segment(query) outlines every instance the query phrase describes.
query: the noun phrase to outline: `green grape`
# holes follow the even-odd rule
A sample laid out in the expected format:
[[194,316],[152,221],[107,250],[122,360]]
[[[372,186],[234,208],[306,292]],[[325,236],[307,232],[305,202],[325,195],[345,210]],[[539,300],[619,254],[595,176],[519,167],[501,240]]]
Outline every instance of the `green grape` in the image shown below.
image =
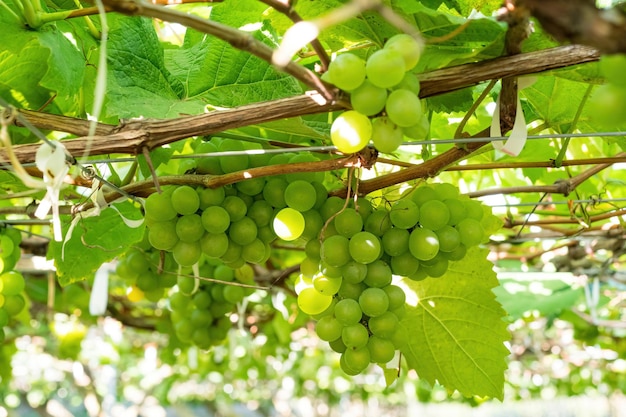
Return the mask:
[[321,261],[319,265],[320,272],[325,275],[334,278],[338,278],[342,277],[343,272],[341,267],[338,267],[332,266],[323,261]]
[[192,341],[192,335],[195,329],[190,319],[184,319],[174,323],[174,330],[177,337],[182,341],[188,343]]
[[372,125],[367,116],[353,110],[350,110],[343,113],[334,120],[331,126],[331,140],[340,152],[348,154],[358,152],[366,146],[371,138],[372,134]]
[[626,88],[611,84],[606,84],[600,86],[595,89],[590,99],[590,119],[601,126],[611,128],[617,127],[622,125],[626,119]]
[[350,97],[352,108],[356,111],[367,116],[373,116],[379,113],[384,109],[387,97],[387,92],[386,88],[377,87],[368,80],[365,80],[360,87],[351,92]]
[[417,64],[420,58],[423,47],[423,41],[407,34],[402,33],[393,36],[386,41],[384,49],[392,50],[401,54],[405,63],[405,71],[408,71],[414,68]]
[[255,178],[250,178],[243,181],[237,182],[234,187],[242,194],[250,196],[255,196],[261,193],[264,188],[266,180],[264,177],[253,177]]
[[365,63],[362,59],[355,55],[350,53],[345,53],[337,56],[330,64],[328,70],[328,76],[330,79],[332,84],[341,89],[347,91],[353,90],[360,86],[365,79],[366,74],[365,69]]
[[247,212],[247,216],[254,220],[254,221],[258,227],[262,227],[270,224],[274,213],[273,206],[272,208],[271,204],[264,200],[256,200],[250,207]]
[[412,275],[417,272],[420,266],[419,260],[414,257],[410,252],[405,252],[401,254],[392,257],[390,263],[393,274],[406,277]]
[[286,207],[286,204],[284,196],[288,183],[285,179],[281,178],[272,178],[267,181],[265,186],[263,190],[263,199],[272,205],[273,207],[278,209]]
[[219,152],[232,152],[237,153],[232,155],[224,155],[219,157],[220,167],[224,173],[228,173],[245,170],[249,167],[249,159],[247,154],[241,152],[245,150],[243,143],[240,141],[232,139],[225,139],[218,145]]
[[142,251],[136,250],[131,249],[126,255],[125,260],[129,267],[138,274],[146,271],[149,269],[150,265],[149,261],[147,257]]
[[[190,308],[189,300],[188,296],[179,291],[171,294],[170,297],[170,308],[173,310],[181,311],[185,311]],[[198,294],[207,294],[206,292],[202,291]]]
[[227,285],[223,290],[223,295],[226,301],[230,303],[235,304],[239,303],[243,300],[245,296],[245,292],[243,287],[231,285]]
[[437,235],[432,230],[421,228],[417,228],[412,231],[409,238],[409,251],[414,257],[421,261],[426,261],[435,257],[439,251],[439,243]]
[[[224,173],[221,167],[220,162],[218,157],[212,156],[202,156],[197,159],[196,166],[196,171],[200,174],[207,174],[220,175]],[[203,142],[199,144],[195,150],[195,153],[202,154],[208,154],[218,152],[218,147],[214,143],[208,142]]]
[[242,246],[247,245],[251,243],[256,239],[258,230],[256,224],[250,217],[245,217],[240,220],[232,223],[230,226],[228,233],[230,239],[234,242]]
[[26,303],[24,297],[20,294],[16,294],[14,295],[4,295],[4,303],[3,308],[9,316],[13,317],[18,315],[24,308]]
[[343,266],[352,259],[349,248],[349,241],[346,237],[339,235],[335,235],[327,238],[323,241],[321,249],[321,259],[330,266],[339,267]]
[[174,209],[177,213],[183,215],[195,213],[199,209],[200,201],[199,196],[195,189],[189,186],[183,185],[185,186],[180,186],[174,189],[171,196],[171,202]]
[[479,244],[483,241],[484,235],[484,231],[480,222],[472,218],[466,218],[458,223],[456,226],[460,236],[461,243],[467,247],[475,246]]
[[416,225],[420,218],[420,210],[416,203],[409,199],[402,199],[395,202],[392,206],[389,214],[391,222],[395,227],[403,229],[410,229]]
[[305,228],[305,221],[303,215],[297,210],[288,207],[280,210],[274,218],[272,225],[273,225],[273,229],[277,236],[282,239],[288,241],[293,241],[301,236]]
[[308,257],[307,257],[300,263],[300,273],[304,276],[312,279],[315,275],[319,273],[319,260],[314,260]]
[[383,289],[388,296],[389,300],[389,310],[395,310],[399,308],[404,306],[406,302],[406,295],[404,291],[399,286],[391,284],[383,288]]
[[358,283],[363,281],[367,273],[367,265],[355,261],[351,261],[341,267],[341,272],[344,280],[346,280],[351,283]]
[[[226,300],[224,296],[224,290],[225,286],[221,285],[212,285],[210,288],[210,292],[212,299],[216,302],[212,303],[212,307],[215,303],[220,303],[225,304]],[[217,316],[222,314],[218,314],[218,310],[222,309],[220,307],[215,310],[213,314]]]
[[482,208],[482,204],[478,201],[474,200],[464,200],[463,203],[466,209],[467,214],[467,218],[469,218],[480,221],[484,217],[484,212]]
[[331,295],[331,296],[337,293],[341,285],[342,281],[342,277],[329,277],[323,274],[318,274],[313,277],[312,282],[315,289],[322,294]]
[[407,72],[400,83],[393,88],[395,89],[404,89],[413,92],[417,96],[419,96],[421,87],[419,79],[417,78],[415,74]]
[[[203,309],[195,309],[191,312],[190,319],[192,324],[196,327],[202,327],[209,326],[212,322],[214,318],[213,317],[209,310]],[[202,293],[204,292],[199,292]]]
[[367,329],[364,325],[360,323],[353,324],[343,327],[341,338],[345,345],[349,348],[354,349],[358,349],[362,347],[366,346],[367,342],[369,338],[369,334]]
[[374,287],[381,288],[386,286],[390,284],[392,280],[392,273],[391,269],[387,263],[381,260],[377,260],[367,265],[367,271],[364,283],[370,287]]
[[389,298],[384,290],[380,288],[368,288],[363,291],[359,297],[359,304],[363,313],[370,317],[376,317],[381,315],[387,311],[389,306]]
[[362,317],[362,313],[361,308],[359,304],[355,299],[350,298],[346,298],[337,302],[334,308],[334,316],[337,320],[342,326],[348,326],[356,324],[360,321]]
[[378,237],[369,232],[363,231],[357,233],[350,238],[349,243],[349,251],[351,258],[360,263],[368,264],[378,259],[381,253],[382,249],[381,243]]
[[422,113],[421,102],[417,96],[411,91],[402,89],[398,89],[391,92],[388,97],[386,103],[385,108],[387,115],[391,120],[392,122],[401,127],[408,127],[414,125],[420,121],[422,117]]
[[343,327],[335,317],[328,315],[321,318],[316,324],[315,329],[316,333],[320,339],[329,342],[336,340],[340,338],[342,334]]
[[440,245],[440,251],[445,252],[452,252],[461,244],[461,240],[460,235],[456,228],[447,225],[435,231],[437,235]]
[[310,287],[302,290],[298,296],[297,303],[300,309],[305,313],[311,315],[319,314],[325,310],[331,305],[333,297],[319,293],[315,288]]
[[218,188],[201,188],[197,191],[199,196],[200,202],[200,209],[203,210],[210,206],[217,206],[221,205],[224,200],[225,196],[225,191],[223,186]]
[[394,358],[396,349],[394,343],[386,338],[376,337],[378,336],[371,336],[367,344],[367,348],[370,354],[370,361],[373,363],[377,363],[384,364],[390,361]]
[[150,226],[148,231],[149,235],[148,236],[150,244],[156,249],[161,250],[171,250],[178,242],[178,236],[176,232],[176,224],[172,221],[164,221],[162,222],[155,222]]
[[342,284],[338,292],[339,297],[345,299],[352,299],[357,300],[365,289],[366,289],[366,285],[363,283],[350,283],[345,280],[343,280]]
[[421,270],[431,277],[436,278],[443,276],[446,272],[448,268],[449,262],[444,256],[438,256],[427,263],[422,264],[420,267]]
[[408,251],[409,237],[410,233],[408,230],[395,227],[386,231],[383,235],[381,240],[383,249],[385,253],[393,257],[400,255]]
[[[221,302],[216,302],[211,305],[209,310],[214,317],[217,317],[222,316],[229,313],[233,310],[233,304],[223,301]],[[223,295],[222,298],[223,300]]]
[[232,241],[229,241],[228,247],[226,251],[220,258],[223,262],[230,264],[238,262],[241,258],[242,250],[242,246]]
[[230,282],[234,281],[235,277],[235,273],[234,269],[222,264],[219,265],[215,267],[214,274],[213,274],[215,279],[226,282]]
[[422,140],[426,139],[430,131],[430,123],[428,118],[426,114],[423,114],[419,121],[417,123],[407,127],[403,127],[403,134],[407,137],[411,139],[418,140]]
[[312,315],[311,314],[311,318],[316,321],[320,319],[325,316],[332,316],[332,313],[337,302],[336,298],[333,297],[330,304],[325,310],[318,314]]
[[314,187],[316,191],[316,200],[315,204],[313,208],[318,211],[321,208],[328,198],[328,191],[322,182],[314,180],[311,183]]
[[365,221],[364,230],[373,234],[380,237],[384,235],[384,233],[392,227],[392,225],[389,214],[387,210],[383,208],[379,208],[374,211],[367,217]]
[[467,211],[466,207],[463,202],[455,198],[451,198],[453,199],[448,199],[444,200],[444,202],[448,208],[450,215],[448,222],[448,225],[453,226],[457,225],[460,221],[467,217]]
[[363,227],[363,220],[359,213],[355,209],[347,207],[335,217],[333,221],[335,228],[339,234],[348,238],[352,237],[356,233],[361,231]]
[[203,253],[207,256],[213,258],[220,258],[225,254],[228,249],[229,245],[229,240],[228,236],[224,233],[205,233],[200,240],[200,246]]
[[338,338],[334,340],[329,342],[329,346],[330,346],[332,350],[340,354],[345,352],[347,348],[341,339],[341,337],[338,337]]
[[202,250],[199,242],[188,242],[180,241],[173,247],[172,252],[175,260],[179,265],[184,266],[192,266],[198,262],[202,254]]
[[2,258],[6,258],[10,256],[13,252],[15,248],[15,245],[13,241],[9,236],[5,235],[0,235],[0,257]]
[[344,205],[344,200],[339,197],[335,196],[331,196],[324,202],[320,209],[320,213],[324,221],[326,221],[337,213],[341,211]]
[[205,232],[202,220],[200,216],[194,213],[195,214],[190,214],[179,217],[177,221],[175,226],[177,235],[180,241],[187,242],[194,242],[198,240],[202,237]]
[[[226,196],[222,204],[222,208],[225,209],[229,216],[231,222],[235,222],[240,220],[244,218],[247,212],[248,208],[244,200],[238,196],[230,195]],[[223,220],[223,214],[222,217]]]
[[458,261],[464,258],[467,252],[467,249],[465,245],[461,244],[456,248],[456,249],[450,252],[441,252],[442,256],[450,261]]
[[174,219],[177,215],[177,213],[173,206],[170,193],[155,193],[151,194],[145,201],[145,211],[147,216],[157,221],[168,221]]
[[358,349],[348,349],[344,352],[343,356],[345,359],[345,363],[349,370],[350,369],[356,371],[357,374],[363,372],[369,365],[371,359],[370,354],[366,346]]
[[0,294],[7,296],[17,295],[24,291],[25,287],[25,280],[22,274],[16,271],[9,271],[0,275]]
[[290,183],[285,189],[284,198],[287,206],[299,211],[302,212],[312,209],[316,202],[316,191],[313,185],[303,180],[297,180]]
[[[362,372],[365,368],[363,369],[356,370],[346,364],[345,357],[345,353],[347,348],[346,348],[342,350],[344,351],[338,352],[343,354],[340,357],[340,362],[339,360],[340,367],[344,373],[350,376],[355,376]],[[343,342],[340,343],[343,344]]]
[[307,241],[312,240],[317,240],[320,232],[324,225],[324,222],[319,212],[313,209],[307,211],[302,213],[303,217],[305,221],[305,227],[301,237]]
[[[209,308],[212,302],[212,299],[210,295],[207,291],[199,291],[193,295],[192,300],[193,305],[198,309],[205,310]],[[170,296],[170,304],[173,302]],[[180,294],[179,292],[174,294]],[[187,297],[182,296],[186,299]],[[186,302],[188,303],[188,299]]]
[[357,198],[356,207],[357,211],[361,216],[364,222],[365,221],[373,211],[373,208],[370,200],[366,198],[362,197]]
[[382,49],[374,53],[367,59],[366,66],[366,71],[367,79],[373,84],[381,88],[389,88],[394,86],[401,82],[404,77],[406,65],[402,53],[388,49]]
[[320,254],[321,248],[321,242],[317,239],[312,239],[307,242],[305,246],[305,252],[308,258],[310,258],[319,261],[321,258]]
[[247,262],[256,264],[260,264],[264,262],[269,256],[268,249],[266,245],[262,240],[256,238],[252,242],[242,247],[242,258]]
[[260,227],[258,230],[258,238],[264,242],[265,243],[270,243],[274,241],[277,237],[276,233],[274,231],[272,226],[271,225],[267,225],[267,226]]
[[403,142],[403,130],[386,117],[378,117],[372,121],[372,140],[375,148],[380,152],[389,154],[395,152]]
[[158,276],[156,273],[150,272],[145,272],[138,276],[135,284],[137,288],[144,292],[152,291],[156,289],[160,288]]
[[[7,312],[4,308],[0,308],[0,329],[1,331],[3,327],[7,326],[10,320],[10,318]],[[0,344],[4,343],[3,342],[2,338],[0,336]]]
[[[310,172],[294,170],[285,176],[285,179],[289,182],[300,180],[305,181],[311,183],[316,182],[320,183],[324,181],[325,176],[325,172]],[[288,163],[293,164],[297,163],[312,162],[316,162],[321,160],[317,157],[309,152],[302,152],[294,155],[289,158]]]
[[421,205],[419,222],[423,227],[435,231],[447,225],[450,218],[450,214],[447,206],[444,202],[437,200],[430,200]]
[[453,185],[449,183],[436,183],[432,185],[432,186],[439,200],[443,201],[447,199],[455,199],[459,197],[459,189]]
[[420,207],[425,203],[429,201],[437,199],[437,195],[434,189],[430,186],[422,186],[417,188],[411,193],[410,198],[414,202]]
[[372,334],[381,338],[390,338],[396,330],[399,324],[399,318],[393,313],[388,311],[379,316],[370,318],[368,326]]
[[227,210],[221,207],[217,206],[210,206],[203,210],[201,217],[201,223],[204,229],[205,230],[210,233],[217,234],[222,233],[226,231],[230,225],[231,221],[230,216]]

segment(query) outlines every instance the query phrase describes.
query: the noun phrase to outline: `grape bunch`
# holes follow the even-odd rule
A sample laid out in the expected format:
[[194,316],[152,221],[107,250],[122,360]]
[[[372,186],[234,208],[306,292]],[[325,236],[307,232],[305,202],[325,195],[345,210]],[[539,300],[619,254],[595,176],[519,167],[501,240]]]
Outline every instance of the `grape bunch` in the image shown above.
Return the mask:
[[21,250],[19,246],[21,242],[21,235],[18,230],[11,228],[5,228],[0,231],[0,343],[4,342],[5,336],[4,327],[8,325],[11,318],[18,315],[25,308],[25,300],[22,294],[25,287],[25,280],[20,272],[13,270],[21,254]]
[[296,285],[299,309],[317,319],[316,332],[321,339],[329,342],[332,349],[342,354],[340,364],[346,374],[355,375],[365,370],[370,363],[384,364],[392,360],[396,352],[406,341],[406,335],[398,325],[405,312],[405,295],[402,289],[393,283],[393,275],[419,281],[429,277],[442,277],[447,270],[449,262],[463,259],[468,248],[482,243],[487,237],[483,225],[492,220],[492,215],[485,212],[481,203],[460,195],[458,189],[450,184],[442,183],[418,187],[391,205],[374,208],[367,200],[359,199],[356,206],[324,211],[329,207],[339,203],[332,202],[335,197],[329,198],[321,210],[323,215],[335,214],[322,232],[323,240],[310,240],[305,246],[306,258],[302,263]]
[[429,122],[423,111],[419,97],[420,85],[418,79],[410,72],[417,64],[421,55],[422,45],[412,36],[405,34],[399,34],[390,38],[381,50],[374,52],[366,61],[351,53],[342,54],[332,61],[322,78],[341,89],[349,92],[352,109],[343,113],[335,119],[331,127],[331,141],[341,152],[352,153],[361,151],[371,140],[378,151],[392,154],[402,143],[405,136],[415,139],[422,139],[428,134]]

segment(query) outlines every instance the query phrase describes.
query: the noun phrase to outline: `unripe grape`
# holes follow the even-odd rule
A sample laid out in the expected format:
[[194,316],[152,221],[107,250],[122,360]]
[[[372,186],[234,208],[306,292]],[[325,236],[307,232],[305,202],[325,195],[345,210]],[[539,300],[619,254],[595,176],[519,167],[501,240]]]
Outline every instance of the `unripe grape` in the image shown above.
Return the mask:
[[372,134],[372,126],[370,120],[364,115],[353,110],[350,110],[343,113],[334,120],[331,126],[331,139],[333,143],[339,151],[348,154],[358,152],[366,146],[371,138]]
[[340,267],[344,265],[352,259],[350,254],[349,241],[346,237],[339,235],[335,235],[327,238],[323,241],[320,254],[322,260],[331,266]]
[[370,354],[370,361],[373,363],[378,363],[383,364],[388,362],[392,360],[395,355],[395,351],[396,349],[393,343],[385,338],[375,336],[371,336],[368,342],[367,347]]
[[230,195],[223,200],[222,207],[228,212],[231,222],[235,222],[240,220],[244,218],[247,212],[248,207],[244,200],[238,196]]
[[367,273],[367,265],[355,261],[351,261],[341,267],[341,271],[344,279],[352,283],[358,283],[363,281]]
[[231,220],[228,211],[223,208],[219,206],[210,206],[205,209],[202,213],[201,219],[201,223],[203,227],[207,232],[217,234],[222,233],[226,231],[230,225]]
[[376,260],[380,256],[382,248],[380,241],[377,236],[369,232],[361,231],[352,236],[349,241],[349,252],[351,257],[357,262],[365,264],[368,264]]
[[171,197],[171,193],[153,193],[145,200],[145,207],[146,215],[157,221],[166,221],[174,219],[177,215],[177,213],[172,204]]
[[328,77],[330,78],[330,82],[339,88],[346,91],[354,90],[362,84],[365,79],[366,74],[365,67],[365,63],[362,59],[355,55],[350,53],[345,53],[337,56],[330,64],[328,70]]
[[305,313],[311,315],[319,314],[325,310],[331,305],[333,297],[319,293],[315,288],[311,287],[302,290],[298,296],[297,301],[299,308]]
[[379,152],[386,153],[394,153],[403,142],[403,130],[386,117],[380,117],[372,120],[372,140],[375,147]]
[[435,257],[439,251],[439,243],[437,235],[432,230],[421,228],[417,228],[412,231],[409,238],[409,251],[414,257],[421,261],[426,261]]
[[228,236],[224,233],[205,233],[200,240],[200,246],[203,253],[208,256],[212,258],[219,258],[223,256],[228,249],[229,245],[229,241]]
[[336,229],[339,234],[348,238],[352,237],[356,233],[361,231],[363,227],[363,220],[359,213],[354,209],[349,207],[342,211],[336,216],[333,221]]
[[283,178],[272,178],[267,181],[263,190],[263,199],[269,203],[274,207],[279,209],[286,207],[286,203],[284,197],[285,191],[289,183]]
[[410,232],[408,230],[395,227],[388,230],[382,237],[382,245],[384,252],[393,257],[400,255],[408,251],[408,245]]
[[224,187],[219,187],[217,188],[201,188],[197,191],[199,196],[200,202],[200,209],[204,210],[205,209],[210,206],[216,206],[220,205],[223,201],[225,197],[225,192]]
[[366,346],[367,342],[369,338],[369,334],[367,328],[360,323],[356,323],[343,328],[341,337],[343,342],[348,348],[357,349]]
[[341,325],[346,326],[352,325],[357,323],[361,320],[362,316],[361,308],[359,304],[356,300],[350,298],[346,298],[341,300],[335,305],[334,312],[335,317]]
[[302,212],[312,209],[316,201],[316,190],[312,184],[303,180],[297,180],[290,183],[285,189],[284,198],[287,206],[299,211]]
[[361,86],[355,90],[351,92],[350,97],[352,109],[367,116],[373,116],[379,113],[384,109],[387,97],[387,89],[376,86],[366,79]]
[[182,186],[175,188],[171,195],[171,201],[172,205],[176,212],[182,215],[190,214],[194,213],[199,209],[200,201],[199,196],[195,189],[189,186]]
[[377,288],[368,288],[363,291],[359,297],[359,304],[364,314],[370,317],[380,316],[388,310],[389,304],[389,298],[384,290]]
[[377,260],[367,265],[367,272],[365,280],[364,278],[364,282],[367,286],[381,288],[390,284],[392,280],[392,273],[391,269],[387,263],[381,260]]
[[410,252],[405,252],[401,254],[392,257],[390,263],[393,274],[401,276],[408,276],[412,275],[417,272],[420,266],[419,260],[414,257]]
[[416,225],[420,218],[420,210],[416,203],[414,203],[411,199],[403,198],[394,203],[391,208],[389,214],[391,222],[395,227],[403,229],[410,229]]
[[200,259],[202,252],[201,247],[199,242],[188,242],[180,241],[173,247],[172,252],[175,260],[179,265],[184,266],[192,266],[197,263]]
[[224,297],[227,302],[234,304],[241,302],[245,298],[245,293],[243,288],[239,286],[230,285],[226,285],[224,289]]
[[200,239],[204,235],[205,231],[202,220],[200,216],[194,213],[195,214],[190,214],[179,217],[176,223],[176,232],[178,237],[181,241],[188,242],[194,242]]
[[403,89],[399,89],[391,92],[387,99],[385,107],[388,117],[397,125],[401,127],[407,127],[412,126],[419,122],[422,117],[422,112],[421,103],[418,97],[411,91]]
[[305,221],[303,215],[298,211],[291,208],[282,208],[276,215],[273,221],[273,229],[277,236],[283,240],[290,241],[297,239],[302,235],[305,227]]
[[[240,153],[235,155],[224,155],[219,158],[220,165],[224,173],[229,173],[244,170],[249,167],[249,158],[247,154]],[[218,148],[220,152],[240,152],[244,150],[244,146],[242,142],[232,139],[225,139],[219,144]]]
[[479,221],[472,218],[467,218],[458,223],[456,227],[459,233],[460,237],[461,243],[467,247],[475,246],[481,243],[484,237],[484,231]]
[[322,274],[318,274],[313,277],[312,282],[315,289],[322,294],[331,295],[331,296],[337,293],[342,283],[342,277],[329,277]]
[[261,239],[255,238],[252,242],[242,247],[242,257],[245,261],[250,263],[259,264],[263,263],[269,256],[268,247]]
[[405,305],[406,301],[406,295],[404,291],[399,286],[391,284],[383,288],[389,298],[389,310],[394,310],[400,307]]
[[358,349],[348,349],[344,352],[343,357],[345,358],[345,362],[348,368],[356,372],[357,374],[364,371],[369,365],[370,361],[370,355],[369,351],[366,346]]
[[368,80],[373,84],[382,88],[389,88],[394,86],[401,82],[405,72],[405,64],[404,59],[401,53],[388,49],[382,49],[374,53],[367,59],[366,66],[366,72]]
[[155,222],[149,227],[148,236],[150,243],[155,249],[162,250],[171,250],[179,240],[176,231],[176,224],[172,221],[165,221],[161,222]]
[[329,342],[336,340],[341,338],[343,327],[337,320],[337,319],[330,315],[321,318],[316,324],[315,329],[316,333],[320,339]]
[[419,223],[425,228],[433,230],[437,230],[447,225],[450,217],[450,214],[447,206],[444,202],[437,200],[432,200],[424,203],[419,209]]
[[398,34],[391,37],[385,44],[384,49],[395,51],[401,54],[405,64],[405,71],[409,71],[415,67],[420,59],[421,53],[423,47],[422,43],[415,38],[407,34]]
[[228,233],[229,238],[234,242],[242,246],[247,245],[251,243],[256,239],[258,230],[256,224],[250,217],[245,217],[240,220],[232,223],[230,226]]

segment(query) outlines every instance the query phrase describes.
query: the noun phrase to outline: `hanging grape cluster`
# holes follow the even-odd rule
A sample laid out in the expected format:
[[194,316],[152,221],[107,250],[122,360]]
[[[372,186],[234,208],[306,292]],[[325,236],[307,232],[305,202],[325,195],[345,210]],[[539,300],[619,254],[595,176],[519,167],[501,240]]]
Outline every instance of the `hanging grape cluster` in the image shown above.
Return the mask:
[[25,280],[21,273],[14,270],[15,266],[20,258],[21,251],[19,246],[21,242],[21,235],[18,230],[11,228],[5,228],[0,231],[0,338],[0,343],[4,342],[5,336],[4,328],[8,325],[11,318],[16,316],[25,308],[25,300],[22,294],[25,287]]
[[445,275],[450,261],[462,260],[468,248],[479,244],[487,238],[483,225],[488,225],[494,218],[480,203],[459,195],[459,189],[450,184],[441,183],[419,187],[392,204],[373,209],[367,200],[358,200],[357,204],[337,211],[322,233],[323,241],[311,240],[306,245],[307,257],[301,266],[301,274],[296,285],[299,308],[317,319],[316,332],[321,339],[328,341],[333,349],[341,354],[341,367],[347,374],[354,375],[364,371],[370,363],[384,364],[392,360],[396,352],[406,340],[406,334],[398,325],[404,314],[405,295],[402,289],[393,283],[393,276],[401,276],[418,281],[430,277],[436,278]]
[[384,48],[374,53],[365,61],[351,53],[342,54],[332,61],[322,78],[341,89],[350,93],[350,99],[353,110],[346,111],[336,118],[331,127],[331,141],[341,152],[352,153],[360,151],[371,141],[379,152],[392,153],[402,144],[405,136],[414,139],[422,139],[428,134],[429,122],[423,111],[419,97],[420,85],[418,79],[410,72],[418,63],[421,53],[422,45],[414,38],[406,34],[399,34],[392,37],[385,43]]

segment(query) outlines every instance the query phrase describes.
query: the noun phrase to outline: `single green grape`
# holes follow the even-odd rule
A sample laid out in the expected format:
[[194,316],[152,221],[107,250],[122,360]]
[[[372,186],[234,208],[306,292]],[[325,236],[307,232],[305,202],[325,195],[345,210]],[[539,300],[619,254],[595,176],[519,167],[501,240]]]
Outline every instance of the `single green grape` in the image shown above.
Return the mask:
[[437,235],[440,245],[440,251],[445,252],[451,252],[455,250],[461,243],[461,238],[459,233],[457,229],[451,226],[447,225],[435,231]]
[[217,188],[201,188],[197,191],[199,196],[200,202],[200,209],[203,210],[210,206],[219,206],[223,201],[225,197],[225,192],[224,187],[219,187]]
[[406,277],[412,275],[416,273],[420,266],[420,261],[407,251],[399,255],[392,257],[390,263],[393,274]]
[[350,261],[341,267],[341,272],[344,280],[353,283],[358,283],[363,281],[367,273],[367,265],[354,261]]
[[298,211],[292,208],[287,207],[280,210],[274,218],[272,225],[273,225],[273,229],[277,236],[282,239],[288,241],[292,241],[299,238],[303,233],[305,226],[305,221],[303,215]]
[[179,217],[176,223],[176,232],[179,240],[186,242],[194,242],[200,239],[204,235],[205,231],[201,217],[197,214],[192,214],[184,215]]
[[389,88],[393,87],[401,82],[405,74],[406,65],[402,54],[396,51],[389,49],[383,49],[373,53],[367,60],[366,65],[366,69],[367,79],[373,84],[381,88]]
[[254,241],[257,237],[258,229],[254,220],[248,217],[245,217],[235,222],[231,223],[228,233],[229,238],[234,242],[242,246],[248,245]]
[[475,246],[479,244],[483,241],[484,235],[484,231],[481,224],[478,220],[471,218],[467,218],[457,223],[456,228],[460,236],[461,243],[467,247]]
[[365,220],[364,230],[373,234],[376,236],[383,236],[385,232],[391,228],[392,224],[390,218],[389,213],[386,209],[382,208],[378,208],[369,215]]
[[357,373],[363,372],[369,365],[371,359],[369,350],[365,346],[358,349],[348,349],[344,352],[343,356],[345,359],[346,366]]
[[383,249],[385,253],[393,257],[400,255],[408,251],[409,237],[410,233],[408,230],[395,227],[386,231],[381,238],[382,244]]
[[370,361],[373,363],[377,363],[384,364],[390,361],[394,358],[396,349],[395,345],[388,339],[375,336],[371,336],[368,342],[367,347],[370,354]]
[[316,324],[315,329],[316,333],[320,339],[329,342],[336,340],[340,338],[342,334],[343,326],[337,319],[330,315],[328,315],[321,318]]
[[263,190],[263,199],[276,208],[280,209],[286,207],[286,204],[284,196],[288,183],[284,178],[272,178],[267,181]]
[[226,154],[219,157],[220,167],[224,173],[228,173],[245,170],[249,167],[249,158],[247,154],[243,153],[244,149],[244,144],[240,141],[232,139],[225,139],[219,144],[218,148],[219,152],[233,152],[233,154]]
[[372,233],[365,231],[361,231],[352,236],[349,241],[349,252],[352,259],[360,263],[367,264],[374,262],[380,256],[382,249],[381,243],[378,237]]
[[402,145],[404,136],[402,128],[401,128],[394,123],[387,117],[378,117],[372,121],[372,141],[376,149],[380,152],[390,154],[394,152]]
[[348,238],[352,237],[356,233],[361,231],[363,227],[363,220],[359,213],[355,209],[347,207],[346,209],[341,212],[335,217],[333,221],[336,229],[339,234]]
[[362,316],[362,311],[360,306],[358,302],[354,299],[349,298],[345,298],[337,302],[334,308],[334,316],[337,320],[342,326],[347,326],[357,324],[361,320]]
[[228,249],[229,245],[229,240],[228,236],[224,233],[205,233],[200,240],[200,245],[202,252],[206,255],[211,258],[220,258],[225,254]]
[[369,334],[367,329],[364,325],[360,323],[356,323],[351,325],[345,326],[342,331],[342,340],[348,348],[357,349],[366,346],[367,342],[369,338]]
[[269,246],[261,240],[256,237],[252,242],[242,247],[242,258],[247,262],[255,264],[261,264],[269,258],[270,252]]
[[200,199],[196,190],[189,186],[184,185],[175,188],[171,195],[171,203],[174,209],[178,214],[183,215],[195,213],[199,209],[200,203]]
[[312,209],[316,202],[316,191],[314,186],[310,183],[303,180],[297,180],[290,183],[286,188],[284,194],[284,198],[287,206],[299,211],[302,212]]
[[161,250],[171,250],[179,240],[176,231],[176,223],[173,221],[165,221],[161,222],[155,222],[149,227],[148,236],[150,244],[156,249]]
[[230,216],[227,210],[219,206],[210,206],[203,210],[201,217],[201,223],[203,227],[207,232],[217,234],[222,233],[226,231],[230,225],[231,221]]
[[233,304],[237,304],[243,300],[245,296],[245,292],[243,287],[239,286],[230,285],[226,285],[223,291],[223,294],[226,301]]
[[180,241],[173,247],[172,252],[175,260],[179,265],[184,266],[192,266],[198,262],[199,262],[202,252],[201,246],[199,242],[188,242]]
[[14,271],[9,271],[0,275],[0,294],[6,296],[10,296],[19,294],[23,292],[25,288],[25,280],[23,276],[20,272]]
[[414,257],[421,261],[426,261],[435,257],[439,251],[439,241],[437,235],[431,230],[423,228],[416,228],[411,233],[409,239],[409,251]]
[[367,116],[373,116],[379,113],[384,109],[387,97],[387,89],[376,86],[368,80],[365,80],[360,87],[351,92],[350,97],[352,108],[356,111]]
[[342,277],[330,277],[323,274],[318,274],[313,277],[312,282],[315,289],[322,294],[331,295],[331,296],[337,293],[342,283]]
[[448,224],[450,217],[448,206],[443,202],[439,200],[431,200],[424,203],[419,209],[419,222],[423,227],[434,231],[440,229]]
[[354,90],[362,84],[366,77],[365,62],[357,56],[351,53],[345,53],[337,56],[330,64],[328,70],[328,75],[332,84],[343,90],[348,91]]
[[391,222],[396,228],[409,229],[414,227],[420,219],[420,210],[416,203],[415,203],[410,199],[404,198],[395,202],[392,206],[389,214]]
[[350,110],[343,113],[334,120],[331,126],[331,140],[340,152],[348,154],[357,152],[364,148],[368,143],[372,136],[372,125],[368,117],[354,110]]
[[417,96],[411,91],[403,89],[399,89],[391,92],[388,97],[386,102],[385,109],[388,116],[395,124],[401,127],[406,127],[413,126],[421,120],[422,116],[422,111],[421,102]]
[[153,193],[145,200],[145,211],[147,216],[156,221],[166,221],[174,219],[177,215],[177,213],[173,206],[170,193],[164,193]]
[[300,309],[305,313],[311,315],[319,314],[325,310],[331,305],[333,297],[319,293],[315,288],[311,287],[302,290],[298,296],[297,303]]
[[346,237],[339,235],[335,235],[327,238],[322,242],[321,252],[321,259],[330,266],[339,267],[343,266],[352,259],[349,247],[349,241]]
[[388,296],[389,300],[389,310],[395,310],[400,307],[405,305],[406,301],[406,295],[404,291],[401,287],[396,285],[392,284],[382,288]]
[[359,297],[359,304],[363,313],[371,318],[372,317],[380,316],[388,310],[389,304],[389,298],[386,292],[380,288],[368,288],[363,291]]

